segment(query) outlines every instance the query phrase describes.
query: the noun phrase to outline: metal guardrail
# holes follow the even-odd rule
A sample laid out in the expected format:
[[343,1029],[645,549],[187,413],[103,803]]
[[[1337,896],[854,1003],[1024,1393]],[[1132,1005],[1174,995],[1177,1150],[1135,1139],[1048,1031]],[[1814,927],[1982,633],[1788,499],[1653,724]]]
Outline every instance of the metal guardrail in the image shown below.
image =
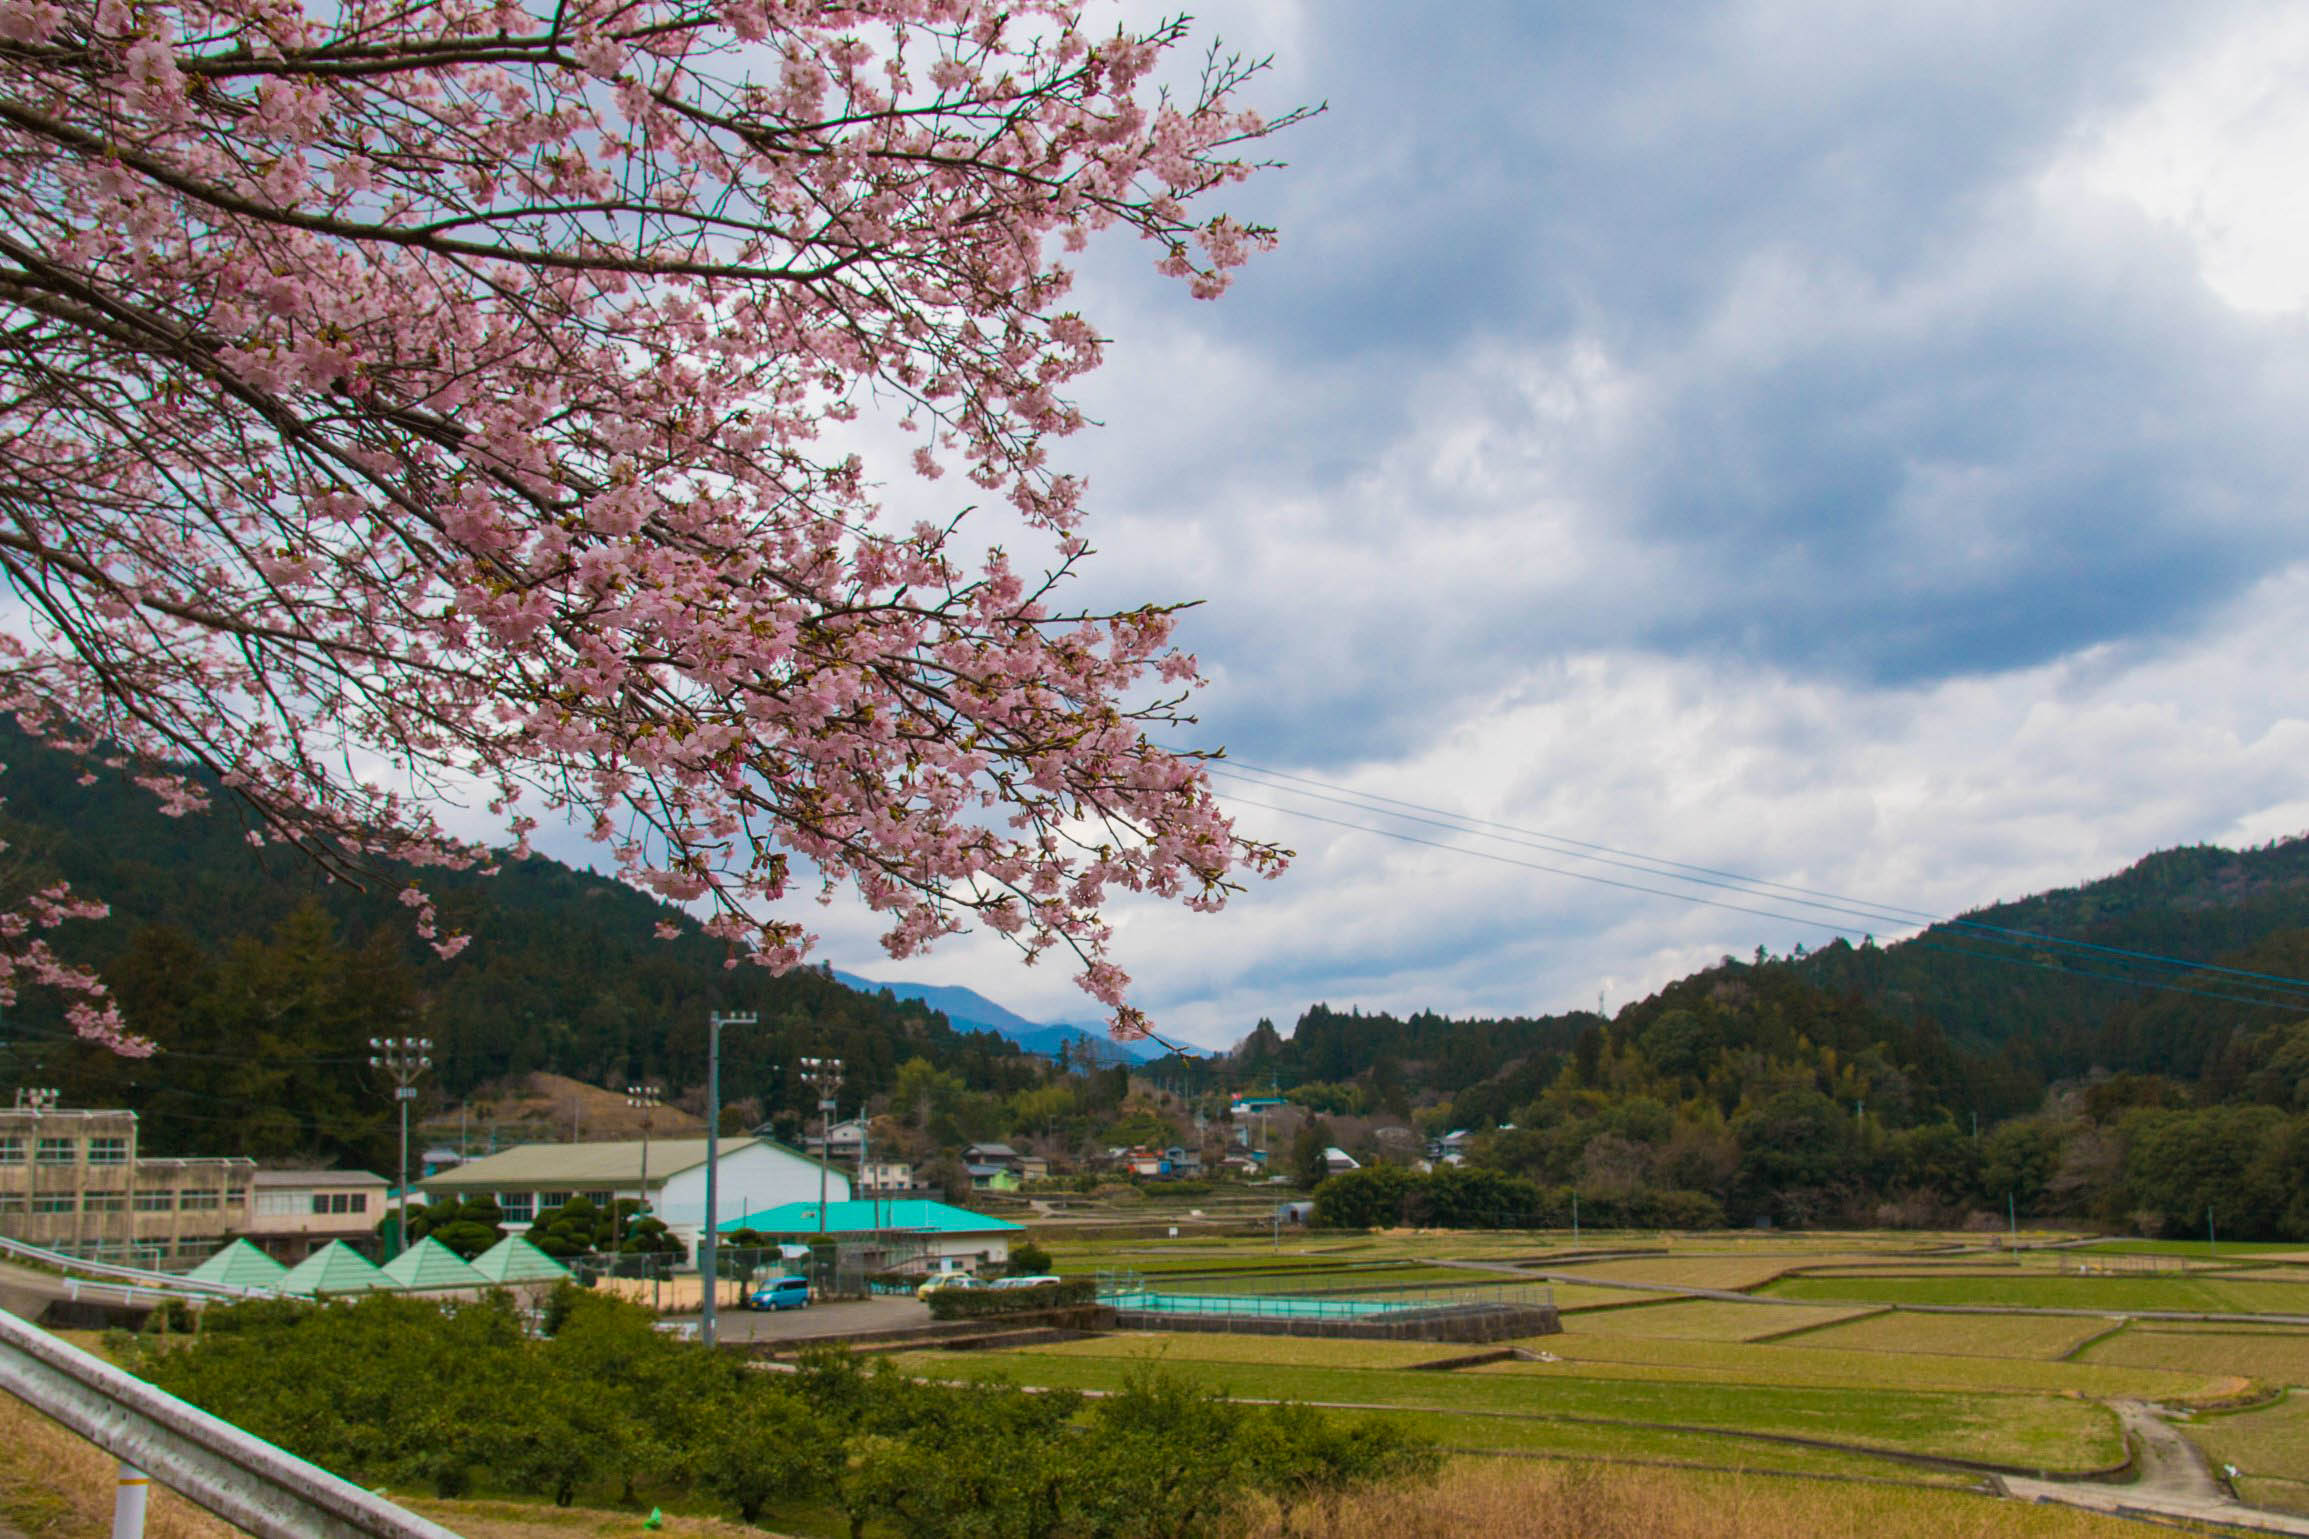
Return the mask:
[[459,1539],[452,1531],[398,1506],[142,1381],[48,1333],[0,1310],[0,1387],[122,1461],[258,1539]]
[[69,1280],[76,1275],[126,1283],[180,1297],[233,1298],[271,1295],[274,1290],[199,1281],[177,1274],[92,1261],[0,1236],[0,1253],[59,1271]]

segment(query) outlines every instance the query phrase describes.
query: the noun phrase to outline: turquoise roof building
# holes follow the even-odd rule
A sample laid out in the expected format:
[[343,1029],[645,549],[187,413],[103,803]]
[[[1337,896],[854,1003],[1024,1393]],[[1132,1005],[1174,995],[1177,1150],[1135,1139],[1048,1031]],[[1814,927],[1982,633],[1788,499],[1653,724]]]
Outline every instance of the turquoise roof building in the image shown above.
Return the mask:
[[472,1291],[491,1286],[491,1280],[432,1237],[427,1236],[385,1265],[381,1272],[395,1289],[413,1292]]
[[567,1268],[520,1235],[508,1235],[489,1250],[484,1252],[471,1263],[474,1270],[494,1284],[556,1281],[570,1276]]
[[824,1203],[825,1222],[819,1223],[820,1204],[812,1202],[788,1203],[719,1223],[717,1233],[750,1228],[764,1234],[837,1233],[851,1235],[886,1233],[974,1234],[1020,1232],[1027,1226],[932,1200],[917,1199],[896,1201],[847,1200]]
[[282,1277],[277,1286],[282,1293],[316,1297],[393,1288],[393,1284],[382,1271],[341,1241],[332,1240]]
[[970,1266],[1007,1263],[1011,1241],[1026,1231],[1024,1225],[931,1200],[849,1201],[791,1202],[718,1223],[718,1234],[748,1229],[764,1235],[805,1239],[820,1234],[849,1243],[872,1242],[869,1248],[882,1254],[870,1264],[892,1268],[913,1264],[933,1265],[942,1261]]
[[190,1280],[253,1290],[275,1290],[289,1273],[289,1268],[243,1238],[237,1238],[186,1274]]

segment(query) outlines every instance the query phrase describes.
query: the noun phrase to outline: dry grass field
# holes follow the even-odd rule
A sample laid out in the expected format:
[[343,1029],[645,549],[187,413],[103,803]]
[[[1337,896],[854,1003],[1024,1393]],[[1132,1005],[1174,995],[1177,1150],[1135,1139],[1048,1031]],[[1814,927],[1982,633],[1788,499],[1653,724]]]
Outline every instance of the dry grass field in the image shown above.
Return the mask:
[[1801,1345],[1819,1349],[2056,1360],[2110,1327],[2110,1321],[2072,1316],[1986,1315],[1945,1315],[1897,1311],[1873,1315],[1805,1334]]
[[1461,1461],[1432,1488],[1386,1491],[1298,1517],[1289,1528],[1270,1512],[1251,1524],[1240,1539],[1463,1539],[1474,1534],[1490,1539],[2128,1539],[2143,1533],[2137,1524],[2062,1508],[2019,1505],[1973,1494],[1857,1483],[1711,1475],[1659,1468],[1630,1469],[1571,1462]]
[[[29,1539],[101,1539],[110,1533],[117,1465],[115,1460],[11,1396],[0,1393],[0,1520]],[[145,1531],[147,1539],[236,1539],[242,1532],[165,1490],[152,1488]]]
[[2309,1386],[2309,1331],[2282,1332],[2265,1328],[2189,1327],[2142,1321],[2082,1350],[2077,1361],[2097,1364],[2173,1368],[2197,1372],[2238,1374],[2272,1384]]
[[1559,1269],[1569,1275],[1603,1281],[1627,1281],[1722,1290],[1742,1290],[1767,1283],[1795,1266],[1806,1264],[1802,1258],[1785,1256],[1695,1255],[1687,1254],[1586,1263],[1569,1263]]
[[1750,1305],[1718,1300],[1699,1300],[1655,1304],[1579,1315],[1576,1327],[1581,1333],[1682,1340],[1739,1341],[1830,1324],[1868,1314],[1870,1309],[1839,1306],[1794,1306]]

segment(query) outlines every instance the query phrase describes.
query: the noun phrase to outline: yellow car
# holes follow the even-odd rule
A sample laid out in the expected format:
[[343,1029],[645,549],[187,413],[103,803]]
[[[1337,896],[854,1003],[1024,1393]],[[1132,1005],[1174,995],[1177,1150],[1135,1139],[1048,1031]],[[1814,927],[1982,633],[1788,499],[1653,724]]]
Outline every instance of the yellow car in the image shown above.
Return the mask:
[[918,1299],[927,1301],[933,1293],[946,1289],[969,1290],[982,1289],[987,1285],[973,1275],[961,1272],[934,1274],[916,1289]]

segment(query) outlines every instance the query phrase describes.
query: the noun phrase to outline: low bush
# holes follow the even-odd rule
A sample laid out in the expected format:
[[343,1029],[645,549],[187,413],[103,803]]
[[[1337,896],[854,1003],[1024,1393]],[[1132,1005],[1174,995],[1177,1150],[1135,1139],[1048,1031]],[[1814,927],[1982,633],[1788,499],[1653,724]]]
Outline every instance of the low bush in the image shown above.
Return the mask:
[[1080,1306],[1096,1301],[1096,1280],[1078,1278],[1014,1289],[971,1289],[949,1288],[932,1291],[928,1300],[933,1318],[941,1321],[989,1318]]

